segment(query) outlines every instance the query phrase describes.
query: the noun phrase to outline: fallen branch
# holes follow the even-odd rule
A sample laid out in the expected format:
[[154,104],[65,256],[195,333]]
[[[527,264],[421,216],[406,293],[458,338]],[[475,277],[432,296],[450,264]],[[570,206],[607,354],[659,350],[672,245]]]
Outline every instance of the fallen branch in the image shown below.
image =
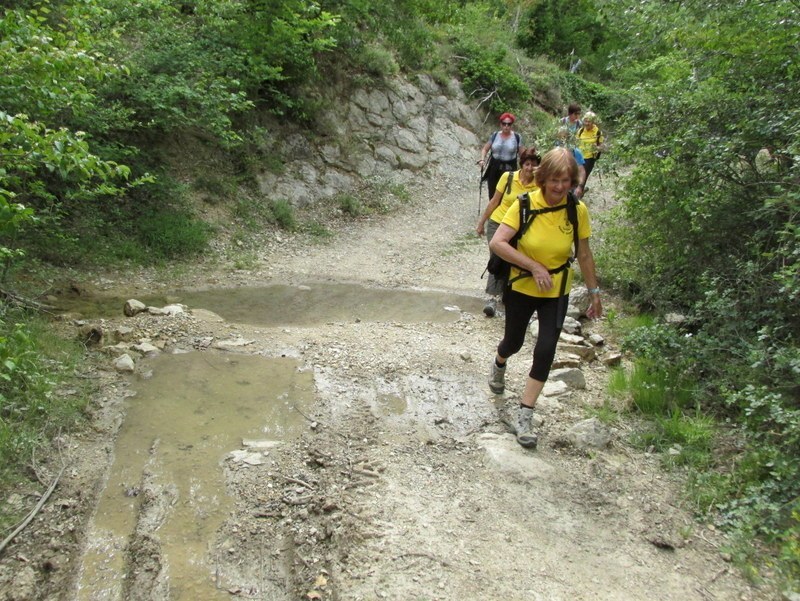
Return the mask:
[[49,305],[30,299],[21,296],[13,292],[0,288],[0,298],[11,304],[24,308],[33,309],[38,311],[50,313],[56,309],[54,306]]
[[421,557],[426,558],[441,564],[445,567],[451,567],[451,564],[445,560],[439,558],[435,556],[422,552],[409,552],[398,555],[397,558],[412,557]]
[[7,545],[29,524],[42,508],[54,490],[67,466],[63,466],[35,507],[15,530],[5,539],[0,544],[0,553],[2,553]]
[[311,490],[315,490],[314,486],[302,480],[282,475],[280,475],[282,478],[290,482],[298,484],[303,486]]

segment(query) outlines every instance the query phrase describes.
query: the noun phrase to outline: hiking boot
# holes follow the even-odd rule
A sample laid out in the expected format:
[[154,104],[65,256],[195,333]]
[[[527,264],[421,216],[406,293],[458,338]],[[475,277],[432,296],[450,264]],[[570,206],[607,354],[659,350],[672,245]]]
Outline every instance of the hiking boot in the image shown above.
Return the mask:
[[488,317],[494,317],[496,313],[496,299],[491,297],[487,302],[483,309],[484,314]]
[[519,444],[525,448],[536,448],[538,440],[532,426],[533,408],[520,406],[518,411],[518,415],[516,431],[516,437]]
[[496,394],[502,394],[504,390],[505,366],[501,368],[497,366],[494,360],[492,362],[489,382],[489,386],[492,392]]

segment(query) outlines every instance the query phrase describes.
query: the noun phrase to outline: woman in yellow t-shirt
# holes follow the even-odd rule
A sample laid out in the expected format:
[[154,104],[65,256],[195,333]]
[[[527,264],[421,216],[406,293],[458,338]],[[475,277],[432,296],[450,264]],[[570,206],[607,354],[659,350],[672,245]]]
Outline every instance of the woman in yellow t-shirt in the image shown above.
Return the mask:
[[577,130],[576,135],[578,146],[584,157],[585,176],[582,185],[584,189],[591,173],[600,154],[605,148],[605,137],[597,124],[598,120],[596,114],[591,111],[587,111],[584,116],[582,126]]
[[[533,409],[549,375],[567,308],[572,271],[568,265],[574,240],[573,227],[567,215],[567,193],[578,184],[578,168],[572,152],[564,148],[554,148],[544,155],[535,176],[539,189],[529,197],[531,210],[563,206],[565,210],[554,210],[536,215],[514,248],[509,242],[520,228],[520,206],[518,200],[509,208],[490,243],[491,250],[514,266],[509,277],[512,285],[505,295],[506,317],[504,336],[498,346],[489,381],[490,389],[498,395],[504,391],[506,360],[521,349],[532,313],[537,312],[539,331],[533,354],[533,361],[520,403],[517,424],[517,440],[524,447],[535,447],[538,441],[531,424]],[[590,227],[588,209],[581,201],[577,205],[578,247],[576,255],[592,300],[586,316],[596,318],[603,314],[592,252],[589,245]]]
[[[500,177],[495,193],[478,221],[476,229],[478,236],[486,235],[487,243],[491,241],[492,237],[500,224],[507,210],[520,194],[534,192],[537,188],[534,178],[535,170],[540,161],[540,157],[534,147],[521,149],[520,156],[521,169],[516,172],[506,172]],[[485,291],[490,297],[483,310],[486,317],[493,317],[496,313],[498,297],[504,292],[506,280],[496,278],[492,273],[487,273],[488,277]],[[509,189],[509,177],[511,180]]]

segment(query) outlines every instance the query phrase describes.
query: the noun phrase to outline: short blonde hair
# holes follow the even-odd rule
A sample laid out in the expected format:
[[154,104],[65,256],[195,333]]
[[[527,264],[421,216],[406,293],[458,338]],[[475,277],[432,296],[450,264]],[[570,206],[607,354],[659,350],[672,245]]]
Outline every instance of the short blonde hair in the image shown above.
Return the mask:
[[597,116],[594,112],[590,111],[588,111],[584,113],[583,117],[583,121],[590,121],[596,124],[599,120]]
[[556,147],[547,152],[543,157],[535,174],[535,181],[539,188],[545,191],[545,182],[552,177],[566,174],[570,176],[572,187],[579,185],[579,173],[578,166],[572,151],[563,147]]

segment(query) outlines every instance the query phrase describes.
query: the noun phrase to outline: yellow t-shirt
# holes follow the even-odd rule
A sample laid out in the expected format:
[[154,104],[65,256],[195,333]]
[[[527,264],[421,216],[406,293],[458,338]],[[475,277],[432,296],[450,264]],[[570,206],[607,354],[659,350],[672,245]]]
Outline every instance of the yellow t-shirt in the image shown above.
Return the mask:
[[[514,172],[505,172],[498,181],[496,189],[504,192],[502,199],[489,218],[497,223],[501,223],[508,209],[517,199],[518,195],[522,194],[526,192],[531,193],[539,189],[533,179],[528,185],[523,184],[520,178],[520,171]],[[504,194],[507,184],[509,176],[513,176],[510,190],[508,194]]]
[[[572,254],[573,236],[572,226],[569,222],[566,209],[536,215],[533,221],[518,242],[517,249],[551,270],[562,266]],[[512,283],[512,290],[531,296],[549,298],[558,298],[561,287],[561,278],[567,277],[565,292],[571,290],[573,269],[566,269],[552,276],[553,284],[549,290],[541,291],[532,277],[524,277]],[[591,232],[588,209],[584,203],[578,202],[577,208],[579,240],[589,239]],[[519,202],[515,201],[508,210],[502,222],[515,230],[519,230],[520,214]],[[538,209],[548,207],[540,189],[530,195],[530,209]],[[520,274],[520,270],[512,266],[510,276],[512,280]],[[566,205],[566,196],[560,204]]]
[[590,131],[583,127],[576,132],[578,146],[584,156],[585,159],[595,158],[597,153],[597,145],[603,143],[604,137],[601,131],[596,124],[595,127]]

